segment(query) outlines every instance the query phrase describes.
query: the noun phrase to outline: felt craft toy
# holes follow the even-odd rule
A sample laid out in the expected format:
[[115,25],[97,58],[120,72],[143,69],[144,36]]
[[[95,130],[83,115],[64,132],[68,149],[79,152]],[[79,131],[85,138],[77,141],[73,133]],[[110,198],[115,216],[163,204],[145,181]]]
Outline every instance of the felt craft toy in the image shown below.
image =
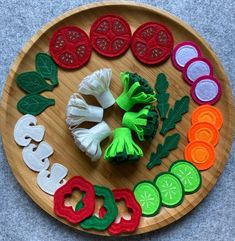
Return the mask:
[[156,79],[155,88],[156,92],[157,104],[156,106],[159,112],[160,116],[160,117],[163,121],[166,117],[169,109],[169,102],[168,104],[169,97],[169,93],[166,92],[167,88],[168,88],[169,84],[166,77],[167,76],[163,73],[159,73]]
[[[74,176],[66,182],[67,183],[58,189],[57,189],[54,195],[54,213],[58,216],[64,218],[69,222],[73,224],[77,224],[89,217],[94,213],[95,207],[95,193],[93,185],[81,176]],[[80,191],[85,193],[83,199],[82,197],[83,207],[77,211],[74,210],[72,206],[69,206],[65,205],[65,198],[72,194],[72,192],[76,189]]]
[[205,58],[199,57],[198,58],[194,58],[187,62],[183,69],[183,75],[184,79],[188,84],[192,85],[198,78],[203,76],[208,75],[212,76],[214,71],[213,72],[213,67],[210,61]]
[[132,38],[131,45],[131,49],[134,56],[142,63],[150,65],[159,64],[167,60],[170,56],[173,46],[173,38],[172,34],[168,28],[164,25],[160,23],[154,22],[147,22],[138,27],[134,33]]
[[45,192],[51,195],[55,195],[54,194],[58,188],[62,187],[66,182],[66,180],[64,179],[67,175],[68,171],[68,169],[62,165],[58,163],[54,163],[51,167],[51,169],[50,171],[46,170],[41,170],[37,176],[37,183],[40,188]]
[[201,57],[202,55],[200,48],[193,42],[191,41],[185,41],[176,45],[175,48],[174,48],[171,56],[172,62],[176,69],[182,71],[184,67],[190,60],[194,58]]
[[166,133],[172,129],[174,129],[176,124],[177,123],[182,120],[182,116],[189,111],[189,102],[190,100],[188,96],[185,96],[180,99],[181,100],[176,100],[176,101],[173,108],[170,109],[167,117],[163,122],[160,132],[161,135],[165,135]]
[[50,81],[53,88],[58,85],[58,70],[57,66],[49,55],[45,53],[38,53],[36,56],[35,60],[35,64],[37,72],[45,79]]
[[192,86],[191,91],[191,95],[195,102],[199,104],[200,105],[204,104],[208,104],[212,105],[216,103],[220,98],[222,94],[222,89],[220,84],[218,80],[212,76],[207,75],[209,76],[204,76],[200,77],[196,80]]
[[90,75],[86,76],[82,81],[79,86],[79,92],[80,92],[85,95],[93,95],[104,109],[105,109],[111,106],[115,103],[115,100],[109,88],[111,79],[112,77],[112,70],[109,68],[104,68],[94,72]]
[[36,172],[39,172],[48,168],[50,164],[48,157],[52,155],[53,153],[53,149],[47,142],[43,141],[41,142],[40,142],[38,146],[34,144],[30,144],[27,146],[23,148],[22,154],[23,160],[28,167],[32,170]]
[[223,122],[223,116],[220,110],[213,106],[205,104],[198,107],[193,111],[192,116],[192,123],[193,125],[199,122],[207,122],[215,126],[215,127],[218,131],[222,126]]
[[35,125],[37,124],[37,120],[36,117],[28,114],[23,116],[17,121],[17,122],[14,129],[14,138],[16,143],[21,146],[27,146],[30,144],[31,140],[38,142],[42,141],[45,131],[45,130],[44,126],[40,125]]
[[154,183],[158,188],[160,192],[162,200],[162,204],[167,207],[170,208],[171,208],[175,207],[179,205],[183,202],[184,194],[185,194],[184,191],[181,181],[173,174],[168,172],[162,172],[156,176],[154,180]]
[[55,105],[55,101],[56,100],[47,98],[38,94],[29,94],[20,99],[18,103],[17,104],[17,110],[23,114],[39,115],[42,112],[47,108],[50,106]]
[[122,122],[122,126],[127,127],[136,132],[140,141],[148,140],[152,140],[154,137],[156,133],[156,131],[158,127],[158,117],[157,113],[155,109],[149,105],[150,106],[145,106],[143,109],[138,112],[126,112],[123,117]]
[[147,217],[152,217],[156,215],[160,210],[162,204],[160,192],[159,190],[152,182],[144,180],[145,181],[140,181],[140,182],[136,184],[133,190],[134,194],[136,199],[140,205],[142,210],[142,216]]
[[86,121],[93,122],[101,122],[103,118],[103,109],[100,107],[96,106],[88,105],[82,96],[78,93],[74,93],[70,98],[70,99],[67,105],[66,116],[66,122],[70,129],[71,128],[78,126],[82,123]]
[[91,55],[91,46],[89,38],[85,32],[80,28],[76,26],[63,26],[55,31],[52,36],[50,40],[49,52],[53,60],[61,67],[67,69],[76,69],[80,68],[86,64],[89,60]]
[[107,123],[103,120],[102,122],[89,129],[81,128],[76,128],[72,130],[72,134],[74,138],[76,144],[81,150],[82,151],[86,153],[86,155],[90,157],[92,161],[96,161],[101,158],[102,153],[101,146],[100,148],[100,143],[111,134],[111,130]]
[[137,161],[141,157],[143,157],[143,153],[140,147],[134,142],[132,138],[130,129],[122,127],[123,128],[116,128],[114,131],[114,135],[112,143],[109,145],[105,151],[104,158],[105,159],[115,164],[130,163]]
[[[106,230],[110,225],[116,218],[118,214],[118,210],[113,194],[111,190],[105,187],[94,185],[95,195],[103,198],[103,208],[105,208],[106,212],[103,217],[99,217],[94,214],[86,219],[80,223],[80,226],[84,229],[85,229]],[[75,210],[77,211],[84,206],[82,200],[77,203]]]
[[121,16],[108,14],[110,15],[105,15],[101,16],[95,20],[91,27],[90,32],[90,38],[93,49],[98,53],[104,56],[109,57],[117,57],[121,55],[126,52],[129,47],[131,39],[131,30],[129,25]]
[[177,160],[179,161],[175,161],[171,166],[169,170],[169,172],[173,174],[180,180],[184,190],[185,194],[191,194],[196,192],[200,189],[202,182],[201,174],[200,173],[196,167],[191,163],[185,160]]
[[154,166],[159,165],[162,163],[162,159],[166,157],[170,154],[170,151],[175,149],[179,146],[178,145],[180,139],[180,135],[177,133],[174,134],[166,137],[163,144],[158,144],[156,151],[156,153],[151,153],[150,159],[146,166],[148,169],[152,169]]
[[120,96],[116,99],[116,103],[117,103],[119,107],[126,111],[128,111],[136,104],[150,104],[156,101],[155,94],[153,90],[146,80],[144,79],[140,76],[134,73],[125,72],[121,72],[120,74],[120,78],[123,85],[124,89]]
[[[130,189],[114,189],[113,192],[114,197],[116,201],[119,201],[124,200],[125,203],[128,210],[130,210],[131,215],[130,219],[126,219],[122,216],[119,220],[119,222],[114,221],[108,228],[108,232],[113,235],[118,235],[122,233],[130,233],[134,232],[137,228],[139,224],[142,213],[141,208],[135,197],[133,193]],[[100,209],[99,216],[102,217],[106,214],[106,210],[104,207]]]

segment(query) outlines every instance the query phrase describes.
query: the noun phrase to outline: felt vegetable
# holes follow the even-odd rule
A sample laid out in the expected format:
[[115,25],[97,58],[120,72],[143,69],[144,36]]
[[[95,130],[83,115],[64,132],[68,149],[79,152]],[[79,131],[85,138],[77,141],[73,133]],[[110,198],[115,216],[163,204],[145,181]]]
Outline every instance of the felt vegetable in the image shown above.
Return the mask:
[[[115,201],[112,191],[108,188],[95,185],[94,188],[95,192],[95,196],[102,197],[104,201],[103,206],[105,208],[106,212],[104,216],[105,217],[100,218],[95,215],[93,215],[89,217],[80,223],[80,226],[84,229],[85,229],[106,230],[115,219],[116,218],[118,214],[118,210]],[[83,203],[81,199],[76,206],[75,211],[79,211],[83,206]]]
[[20,99],[20,100],[17,104],[17,108],[21,113],[26,114],[38,115],[42,112],[48,107],[52,105],[55,105],[55,100],[53,99],[49,99],[40,95],[36,94],[29,94]]
[[96,52],[104,56],[109,57],[116,57],[122,55],[128,48],[130,44],[131,38],[131,30],[129,25],[121,16],[108,14],[110,15],[103,15],[96,19],[92,25],[90,31],[90,37],[92,46]]
[[182,115],[188,112],[189,108],[189,98],[188,96],[184,96],[179,100],[176,101],[173,108],[171,108],[168,114],[167,119],[164,120],[162,126],[160,133],[160,134],[164,135],[170,130],[174,128],[177,122],[181,121],[182,117]]
[[167,136],[164,141],[164,144],[158,144],[156,153],[151,153],[151,156],[149,161],[147,165],[145,166],[149,169],[151,169],[156,165],[160,165],[162,161],[163,158],[167,157],[170,153],[170,151],[175,149],[179,146],[178,145],[180,139],[180,135],[177,133],[170,136]]
[[18,120],[15,126],[14,131],[14,139],[17,144],[21,146],[27,146],[30,144],[31,140],[38,142],[42,141],[43,137],[45,133],[45,127],[41,125],[36,125],[37,123],[37,119],[36,117],[32,115],[27,114],[18,119]]
[[38,53],[36,56],[35,63],[37,72],[45,79],[51,81],[53,87],[57,86],[58,84],[58,79],[57,74],[58,76],[58,71],[57,66],[49,55],[45,53]]
[[74,93],[70,98],[70,99],[67,105],[66,116],[66,121],[67,125],[71,128],[78,126],[82,123],[86,121],[93,122],[98,122],[102,121],[103,115],[103,109],[100,107],[96,106],[88,105],[84,99],[80,94],[76,93]]
[[94,72],[90,75],[86,76],[82,81],[79,86],[79,90],[82,94],[89,95],[93,95],[104,109],[105,109],[111,106],[115,103],[115,100],[109,88],[111,79],[112,77],[112,70],[109,68],[104,68]]
[[44,141],[40,142],[38,146],[34,145],[36,144],[30,144],[27,146],[23,148],[22,155],[23,159],[25,163],[30,169],[34,171],[39,172],[48,168],[50,164],[48,157],[52,155],[53,153],[53,149],[47,142]]
[[[54,211],[57,216],[64,218],[69,222],[73,224],[76,224],[82,221],[88,217],[92,215],[95,209],[95,193],[93,185],[83,178],[84,177],[78,176],[74,176],[74,177],[67,181],[65,185],[64,185],[58,189],[57,190],[54,195]],[[83,204],[83,208],[82,208],[78,211],[74,211],[72,207],[70,206],[66,206],[65,203],[65,199],[67,196],[72,194],[73,190],[74,190],[77,189],[80,191],[85,193],[85,194],[82,200]]]
[[92,161],[96,161],[101,157],[102,153],[101,146],[100,148],[100,143],[111,134],[111,130],[107,123],[103,121],[102,122],[89,129],[81,128],[76,128],[72,130],[72,134],[74,138],[76,145],[91,158]]
[[169,93],[166,92],[167,88],[168,88],[169,84],[167,80],[166,75],[162,73],[160,73],[157,77],[155,85],[156,94],[157,100],[157,104],[156,106],[159,112],[161,119],[165,119],[167,115],[169,107],[168,101],[169,97]]
[[155,94],[153,90],[146,80],[144,79],[140,76],[136,74],[127,72],[121,72],[120,77],[122,83],[124,87],[124,89],[120,96],[116,99],[116,103],[117,103],[119,107],[126,111],[130,110],[134,105],[138,103],[141,104],[148,104],[152,103],[156,101]]
[[[113,235],[118,235],[122,233],[130,233],[134,232],[137,228],[139,224],[142,212],[139,204],[136,200],[134,195],[132,191],[128,189],[114,189],[113,192],[114,197],[116,201],[124,200],[125,203],[128,210],[130,210],[131,216],[129,220],[127,220],[123,217],[120,218],[120,222],[118,222],[118,223],[114,221],[108,228],[108,232]],[[100,217],[103,217],[106,212],[106,208],[101,208],[99,214]]]
[[38,94],[44,91],[51,91],[53,90],[53,86],[47,83],[45,79],[38,73],[34,71],[30,72],[26,72],[22,73],[17,76],[16,81],[17,85],[27,93],[32,94]]
[[51,171],[45,170],[45,169],[40,171],[37,177],[37,183],[40,188],[45,192],[51,195],[55,195],[54,194],[58,188],[62,187],[66,182],[66,180],[64,179],[67,175],[68,171],[68,169],[62,165],[58,163],[54,163],[51,168]]
[[138,112],[126,112],[123,117],[122,121],[122,125],[129,128],[137,133],[139,140],[143,141],[145,140],[149,140],[153,139],[156,133],[156,131],[158,127],[158,118],[156,110],[153,107],[149,106],[145,106],[143,109]]
[[112,143],[109,145],[105,151],[104,158],[109,161],[116,164],[128,163],[137,161],[141,157],[143,156],[143,153],[140,147],[134,142],[132,138],[130,129],[128,128],[116,128],[114,131],[114,135]]

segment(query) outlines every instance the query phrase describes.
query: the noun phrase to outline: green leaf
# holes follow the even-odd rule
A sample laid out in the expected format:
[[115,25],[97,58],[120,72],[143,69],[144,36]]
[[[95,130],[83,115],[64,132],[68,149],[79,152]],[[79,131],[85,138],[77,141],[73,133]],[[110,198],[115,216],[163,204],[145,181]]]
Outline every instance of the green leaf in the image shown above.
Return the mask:
[[34,71],[31,72],[26,72],[22,73],[17,76],[16,81],[17,85],[26,92],[31,94],[35,94],[40,93],[44,91],[50,91],[54,88],[46,82],[40,74]]
[[164,144],[158,144],[157,148],[156,153],[152,153],[149,161],[147,165],[148,170],[149,169],[152,169],[154,166],[162,164],[161,163],[163,158],[167,157],[170,153],[170,151],[175,149],[179,146],[178,145],[180,139],[180,135],[177,133],[174,134],[170,136],[167,136],[164,141]]
[[163,122],[162,128],[160,132],[160,134],[164,135],[170,130],[174,128],[175,128],[176,123],[182,120],[182,115],[188,112],[189,108],[189,98],[188,96],[184,96],[179,100],[176,101],[174,106],[175,107],[170,109],[167,119],[166,118]]
[[17,104],[17,110],[24,114],[31,114],[36,116],[42,112],[48,107],[55,104],[55,100],[53,99],[49,99],[40,95],[36,94],[29,94],[20,99],[20,100]]
[[161,119],[165,119],[168,111],[169,109],[168,98],[169,100],[169,95],[166,91],[169,85],[168,81],[167,80],[166,76],[164,73],[160,73],[156,78],[155,89],[157,93],[156,95],[157,99],[157,106],[156,106],[159,112],[160,116]]
[[59,85],[58,84],[58,76],[57,78],[58,71],[57,66],[49,55],[45,53],[38,53],[36,56],[35,63],[37,72],[41,74],[44,79],[46,79],[50,80],[53,86]]

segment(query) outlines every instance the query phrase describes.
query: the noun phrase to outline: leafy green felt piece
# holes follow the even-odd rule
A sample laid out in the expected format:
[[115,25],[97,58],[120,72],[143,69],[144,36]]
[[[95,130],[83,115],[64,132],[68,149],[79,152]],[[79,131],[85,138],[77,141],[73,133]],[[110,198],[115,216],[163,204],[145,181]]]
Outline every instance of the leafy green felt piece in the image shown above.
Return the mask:
[[40,93],[44,91],[50,91],[54,88],[52,86],[48,84],[40,74],[34,71],[30,72],[26,72],[22,73],[17,76],[16,81],[17,85],[26,92],[30,94],[36,94]]
[[170,109],[167,119],[164,120],[163,123],[160,133],[160,134],[164,135],[170,130],[174,128],[177,122],[181,121],[182,117],[182,115],[188,112],[189,108],[189,98],[188,96],[184,96],[179,100],[176,101],[174,107]]
[[164,141],[164,144],[158,144],[157,148],[156,153],[151,153],[150,159],[147,165],[148,170],[149,169],[151,169],[156,165],[160,165],[162,161],[162,159],[168,156],[170,151],[175,149],[179,146],[178,145],[180,139],[180,135],[177,133],[174,134],[170,136],[167,136]]
[[36,56],[35,63],[37,72],[40,73],[43,78],[51,81],[51,82],[54,87],[58,85],[58,79],[57,74],[58,76],[58,70],[57,66],[49,55],[45,53],[38,53]]
[[17,104],[17,110],[24,114],[30,114],[35,115],[35,116],[39,114],[43,111],[48,107],[55,104],[55,100],[53,99],[49,99],[40,95],[36,94],[29,94],[20,99],[18,103]]
[[168,98],[169,100],[169,94],[167,93],[166,92],[169,85],[168,81],[167,80],[166,76],[164,73],[160,73],[156,78],[155,89],[157,93],[156,95],[157,99],[157,106],[156,106],[159,112],[160,116],[161,119],[165,119],[168,111],[169,109]]

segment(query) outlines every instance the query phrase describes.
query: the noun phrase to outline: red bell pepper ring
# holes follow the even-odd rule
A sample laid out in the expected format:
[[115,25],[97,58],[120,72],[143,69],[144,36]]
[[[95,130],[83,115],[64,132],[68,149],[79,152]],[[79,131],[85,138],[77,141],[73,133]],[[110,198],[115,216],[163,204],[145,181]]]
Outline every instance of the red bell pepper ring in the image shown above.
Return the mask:
[[[82,177],[80,176],[74,176],[55,192],[54,197],[54,212],[57,216],[65,218],[67,221],[73,224],[76,224],[82,221],[88,217],[92,215],[95,209],[95,193],[93,185]],[[83,192],[85,192],[85,194],[82,200],[84,205],[83,206],[79,211],[74,211],[72,207],[73,206],[65,206],[65,197],[71,195],[74,189],[78,189]]]
[[[121,233],[130,233],[134,232],[137,228],[139,224],[142,213],[142,210],[138,202],[137,202],[133,193],[130,189],[114,189],[113,192],[114,197],[116,201],[121,201],[119,200],[124,199],[126,206],[130,211],[132,213],[131,218],[130,220],[126,220],[122,216],[119,223],[115,223],[115,221],[109,226],[108,231],[109,233],[113,235],[117,235]],[[106,211],[104,207],[102,207],[99,211],[99,216],[101,217],[105,215]]]

